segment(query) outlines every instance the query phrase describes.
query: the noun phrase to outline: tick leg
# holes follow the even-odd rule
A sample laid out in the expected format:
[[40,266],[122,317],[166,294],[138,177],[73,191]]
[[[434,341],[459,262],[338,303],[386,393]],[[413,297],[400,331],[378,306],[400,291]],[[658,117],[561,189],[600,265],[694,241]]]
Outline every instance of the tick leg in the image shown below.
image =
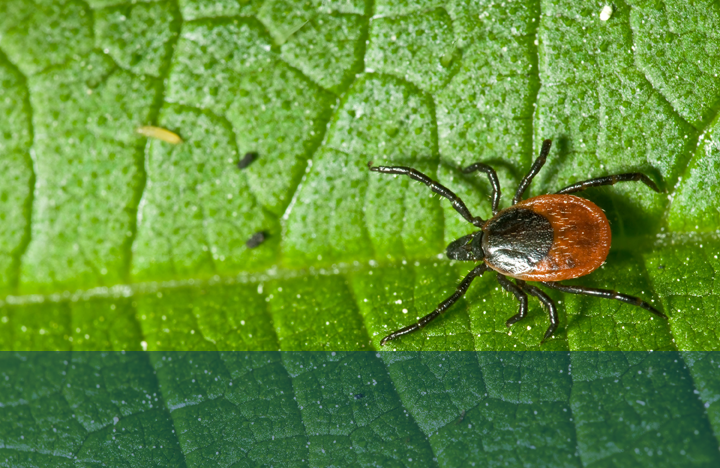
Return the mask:
[[518,285],[526,292],[531,295],[536,297],[544,304],[548,311],[550,325],[546,331],[541,342],[542,345],[547,339],[551,337],[558,327],[559,321],[557,310],[554,301],[546,294],[536,286],[530,285],[521,280],[517,280]]
[[643,308],[643,309],[647,310],[655,315],[664,319],[669,319],[666,315],[656,309],[646,302],[637,297],[622,294],[612,290],[597,289],[588,287],[564,285],[554,282],[542,282],[543,285],[567,293],[600,297],[604,298],[613,299]]
[[493,189],[492,198],[492,209],[493,215],[497,214],[501,195],[501,191],[499,181],[495,170],[489,166],[482,163],[475,163],[463,169],[462,173],[469,173],[476,171],[484,172],[488,177]]
[[474,217],[470,212],[462,200],[454,193],[449,189],[420,172],[412,168],[401,166],[369,166],[371,171],[392,174],[406,175],[413,179],[421,182],[425,184],[429,187],[436,193],[450,200],[454,209],[468,221],[480,229],[486,222],[479,217]]
[[384,346],[389,341],[421,329],[448,309],[464,295],[472,282],[476,277],[480,276],[489,269],[485,264],[481,264],[473,269],[462,281],[454,293],[448,298],[438,305],[434,311],[423,317],[416,323],[407,327],[398,330],[392,333],[381,340],[380,346]]
[[497,279],[500,284],[506,291],[511,293],[515,296],[519,303],[519,312],[515,315],[506,321],[506,326],[509,327],[526,317],[528,310],[528,300],[527,295],[523,292],[521,288],[509,281],[505,276],[498,273],[497,275]]
[[600,186],[613,185],[619,182],[633,181],[637,182],[641,182],[656,192],[661,192],[654,182],[644,174],[640,173],[626,173],[624,174],[618,174],[582,181],[564,188],[555,193],[560,194],[568,194],[582,191],[588,188]]
[[528,174],[524,177],[519,186],[513,199],[512,204],[513,205],[517,204],[522,198],[525,191],[532,181],[535,175],[538,173],[545,163],[551,147],[552,141],[546,138],[543,142],[540,154],[532,166]]

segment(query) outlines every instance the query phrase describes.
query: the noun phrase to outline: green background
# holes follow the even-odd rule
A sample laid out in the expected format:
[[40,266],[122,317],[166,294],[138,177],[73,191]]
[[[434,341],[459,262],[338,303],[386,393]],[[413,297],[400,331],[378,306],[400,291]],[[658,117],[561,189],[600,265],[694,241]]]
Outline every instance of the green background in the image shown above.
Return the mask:
[[[619,2],[607,23],[597,17],[604,4],[591,1],[500,2],[480,1],[419,2],[183,0],[176,1],[64,0],[4,0],[0,8],[0,350],[369,350],[388,332],[432,310],[472,267],[441,258],[446,243],[472,230],[445,202],[416,182],[369,173],[365,164],[411,164],[462,194],[475,214],[489,216],[489,186],[482,177],[461,175],[457,168],[479,160],[497,167],[505,195],[504,205],[546,137],[555,141],[548,163],[529,191],[538,195],[589,177],[636,170],[649,174],[666,192],[658,194],[634,183],[585,192],[607,212],[614,234],[612,252],[604,268],[574,283],[610,288],[643,297],[670,316],[669,323],[654,319],[645,311],[611,301],[550,293],[558,301],[561,328],[542,350],[720,350],[718,292],[720,129],[717,113],[720,103],[720,4],[711,1]],[[392,344],[400,350],[537,350],[548,318],[533,298],[529,318],[509,330],[503,325],[518,307],[489,273],[444,317],[421,332]],[[136,127],[152,123],[179,133],[185,142],[177,147],[138,136]],[[271,236],[261,247],[248,251],[244,241],[261,229]],[[259,160],[241,172],[234,164],[248,151],[258,152]]]
[[720,353],[714,352],[252,352],[0,352],[0,467],[243,467],[502,467],[717,467],[720,463]]
[[[718,290],[720,135],[720,4],[711,1],[619,2],[610,21],[600,22],[601,2],[419,2],[184,0],[170,1],[64,0],[3,0],[0,9],[0,350],[0,368],[0,466],[466,466],[480,462],[490,466],[719,466],[720,358],[696,351],[720,349]],[[477,215],[489,216],[489,186],[481,176],[464,177],[457,168],[480,160],[498,168],[506,203],[546,137],[555,141],[548,163],[529,191],[535,196],[590,177],[626,171],[644,171],[666,191],[659,195],[633,183],[585,192],[607,212],[613,231],[613,250],[604,268],[573,283],[617,289],[646,298],[672,318],[665,324],[645,311],[610,301],[549,293],[557,300],[562,324],[554,339],[539,347],[548,319],[532,298],[530,317],[509,330],[503,325],[518,307],[490,275],[476,281],[463,301],[422,332],[392,344],[397,350],[560,350],[554,353],[345,353],[376,348],[383,335],[432,310],[472,267],[442,258],[445,244],[472,230],[445,202],[416,182],[368,173],[366,163],[414,165],[459,192]],[[136,127],[153,123],[179,133],[185,142],[177,147],[136,135]],[[249,251],[244,242],[257,230],[270,233],[266,244]],[[248,151],[258,152],[258,161],[242,172],[234,165]],[[276,351],[328,350],[320,354]],[[624,350],[585,353],[564,350]]]

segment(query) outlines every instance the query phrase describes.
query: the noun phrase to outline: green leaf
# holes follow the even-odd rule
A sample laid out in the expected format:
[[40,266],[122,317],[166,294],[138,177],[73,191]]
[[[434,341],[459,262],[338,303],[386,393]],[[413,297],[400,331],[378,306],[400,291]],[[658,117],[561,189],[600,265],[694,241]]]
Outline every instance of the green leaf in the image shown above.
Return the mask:
[[0,466],[242,466],[249,467],[272,466],[511,466],[570,467],[603,466],[717,466],[720,462],[718,412],[720,389],[718,352],[594,352],[590,353],[458,352],[185,352],[0,353]]
[[[0,265],[0,350],[377,350],[382,337],[428,313],[453,292],[472,265],[445,260],[444,246],[473,229],[449,205],[416,181],[368,172],[367,163],[412,165],[457,192],[477,216],[490,217],[489,186],[485,178],[461,173],[459,168],[480,160],[498,169],[505,208],[546,138],[554,140],[548,163],[529,189],[529,195],[548,193],[584,178],[641,170],[661,185],[664,194],[630,183],[583,192],[606,211],[613,231],[613,251],[600,271],[572,283],[614,289],[646,299],[671,317],[666,323],[637,308],[609,300],[549,293],[558,304],[561,324],[553,339],[539,346],[549,321],[533,297],[527,319],[508,330],[504,324],[518,306],[489,273],[474,282],[465,298],[424,330],[391,343],[397,350],[712,350],[720,348],[717,265],[720,198],[716,189],[720,157],[719,5],[709,1],[616,3],[608,21],[598,19],[604,2],[554,1],[493,3],[485,0],[436,2],[169,0],[138,2],[119,0],[7,0],[0,3]],[[184,140],[179,146],[139,136],[136,128],[152,124],[175,132]],[[252,250],[245,243],[257,231],[267,234],[267,242]],[[236,164],[250,151],[259,157],[242,171]]]

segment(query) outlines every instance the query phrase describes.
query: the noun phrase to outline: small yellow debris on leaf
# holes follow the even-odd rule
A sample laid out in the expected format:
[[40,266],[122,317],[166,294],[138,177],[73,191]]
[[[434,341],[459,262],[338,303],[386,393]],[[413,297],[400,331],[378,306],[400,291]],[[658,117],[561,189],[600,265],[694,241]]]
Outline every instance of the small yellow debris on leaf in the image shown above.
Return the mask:
[[158,127],[152,126],[143,126],[136,129],[137,133],[150,138],[155,138],[174,145],[182,143],[182,139],[175,133],[166,129]]

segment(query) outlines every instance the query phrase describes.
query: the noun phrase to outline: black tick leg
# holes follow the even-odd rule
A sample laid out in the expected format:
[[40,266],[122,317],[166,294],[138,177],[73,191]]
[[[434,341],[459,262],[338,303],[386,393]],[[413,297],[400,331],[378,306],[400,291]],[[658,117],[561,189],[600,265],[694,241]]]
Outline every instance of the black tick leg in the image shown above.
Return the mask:
[[463,169],[463,173],[470,173],[474,171],[478,171],[483,172],[487,175],[493,189],[492,198],[492,209],[493,215],[497,214],[501,195],[500,184],[495,170],[489,166],[482,163],[475,163]]
[[643,309],[647,310],[655,315],[664,319],[669,319],[666,315],[656,309],[646,302],[637,297],[622,294],[612,290],[599,289],[581,286],[576,286],[564,285],[554,282],[542,282],[543,285],[566,293],[601,297],[604,298],[613,299],[643,308]]
[[453,208],[469,222],[481,229],[485,222],[479,217],[474,217],[464,203],[454,192],[415,169],[402,166],[369,166],[371,171],[392,174],[406,175],[413,179],[421,182],[427,185],[433,191],[451,201]]
[[545,163],[551,147],[552,141],[546,138],[543,142],[540,154],[535,161],[528,174],[523,179],[520,184],[512,201],[512,205],[516,205],[522,198],[525,191],[532,181],[535,175],[538,173]]
[[627,173],[621,174],[611,175],[579,182],[564,188],[555,193],[560,194],[568,194],[582,191],[588,188],[600,186],[613,185],[619,182],[633,181],[637,182],[641,182],[656,192],[660,192],[660,191],[656,184],[644,174],[640,173]]
[[390,334],[381,340],[380,346],[384,346],[389,341],[421,329],[443,313],[464,295],[472,282],[476,277],[480,276],[489,269],[485,264],[481,264],[473,269],[462,281],[453,294],[441,303],[438,306],[433,312],[423,317],[416,323],[398,330]]
[[515,296],[519,303],[519,312],[506,321],[506,326],[510,327],[527,316],[528,308],[528,299],[526,294],[517,286],[508,280],[505,276],[498,273],[497,275],[497,279],[500,284],[506,291],[511,293]]
[[546,294],[536,286],[530,285],[521,280],[517,280],[518,285],[527,293],[536,297],[544,304],[548,311],[550,325],[546,331],[541,342],[542,345],[547,339],[551,337],[558,327],[559,321],[557,310],[554,301]]

